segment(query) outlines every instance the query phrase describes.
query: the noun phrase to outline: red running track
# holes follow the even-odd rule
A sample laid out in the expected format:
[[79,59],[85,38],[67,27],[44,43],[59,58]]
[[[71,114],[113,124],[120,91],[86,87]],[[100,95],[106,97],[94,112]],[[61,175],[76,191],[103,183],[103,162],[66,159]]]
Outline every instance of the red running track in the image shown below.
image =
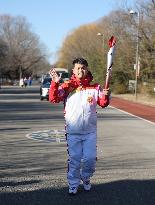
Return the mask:
[[153,106],[146,105],[134,102],[133,102],[126,100],[115,97],[114,97],[111,99],[110,106],[112,106],[122,110],[137,116],[153,122],[155,122],[155,107]]

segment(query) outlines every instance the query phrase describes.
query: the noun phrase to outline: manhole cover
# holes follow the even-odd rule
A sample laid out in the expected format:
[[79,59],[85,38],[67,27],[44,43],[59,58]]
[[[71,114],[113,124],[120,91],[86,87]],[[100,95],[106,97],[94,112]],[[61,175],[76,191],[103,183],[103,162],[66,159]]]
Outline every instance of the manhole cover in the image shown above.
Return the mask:
[[26,135],[26,137],[30,138],[30,139],[42,141],[47,142],[60,142],[58,143],[66,141],[65,132],[65,130],[42,130],[44,131],[39,131],[33,132],[29,134]]

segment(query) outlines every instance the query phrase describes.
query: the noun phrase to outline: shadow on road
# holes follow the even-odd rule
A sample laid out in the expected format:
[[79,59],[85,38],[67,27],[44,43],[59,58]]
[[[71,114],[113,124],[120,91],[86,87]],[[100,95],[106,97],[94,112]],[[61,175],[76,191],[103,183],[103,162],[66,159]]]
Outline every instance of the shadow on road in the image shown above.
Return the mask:
[[6,86],[8,87],[3,86],[0,90],[0,93],[5,94],[20,94],[35,93],[39,93],[39,87],[40,89],[39,85],[34,87],[32,86],[33,87],[21,88],[17,86],[18,87],[10,86]]
[[83,190],[80,186],[79,193],[75,196],[69,196],[67,192],[68,188],[67,187],[61,188],[42,189],[33,191],[27,191],[12,193],[0,193],[0,205],[31,205],[29,204],[37,205],[41,204],[44,205],[70,205],[68,204],[77,205],[154,205],[155,199],[155,180],[122,180],[120,181],[116,181],[108,183],[98,185],[94,185],[91,191],[86,193]]
[[22,185],[29,185],[34,183],[38,183],[41,181],[39,180],[31,180],[29,181],[25,181],[17,182],[13,181],[7,182],[0,182],[0,187],[4,187],[9,186],[10,187],[14,187]]
[[2,131],[6,132],[4,131],[10,131],[11,133],[11,131],[24,130],[29,130],[31,128],[22,127],[20,128],[0,128],[0,132],[4,132]]

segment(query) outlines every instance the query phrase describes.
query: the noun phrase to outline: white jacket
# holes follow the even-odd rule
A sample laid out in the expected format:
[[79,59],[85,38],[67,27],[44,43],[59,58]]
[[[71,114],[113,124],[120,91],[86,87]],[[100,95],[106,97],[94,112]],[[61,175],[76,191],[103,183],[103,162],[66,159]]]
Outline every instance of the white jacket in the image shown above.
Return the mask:
[[66,132],[70,134],[86,134],[91,133],[96,131],[97,125],[97,115],[96,108],[97,104],[102,107],[106,107],[109,103],[109,97],[104,95],[103,94],[101,88],[99,84],[89,85],[89,81],[83,85],[81,84],[83,83],[77,83],[76,81],[76,86],[71,80],[66,82],[59,86],[59,83],[56,83],[52,81],[51,84],[49,94],[49,101],[55,103],[57,103],[64,100],[65,108]]

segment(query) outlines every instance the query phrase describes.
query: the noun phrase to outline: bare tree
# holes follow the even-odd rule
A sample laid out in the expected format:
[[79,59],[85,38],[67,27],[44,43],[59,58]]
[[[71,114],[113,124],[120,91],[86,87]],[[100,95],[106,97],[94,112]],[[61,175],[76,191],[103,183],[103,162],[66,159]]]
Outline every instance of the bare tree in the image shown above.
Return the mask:
[[3,40],[6,44],[8,48],[7,59],[8,64],[7,66],[7,70],[15,72],[19,74],[19,78],[21,78],[24,73],[29,71],[32,73],[35,66],[37,64],[40,62],[46,61],[46,52],[44,47],[40,44],[38,36],[31,31],[30,28],[30,24],[26,22],[25,18],[20,16],[16,17],[14,17],[7,15],[2,15],[4,16],[0,16],[0,35]]

